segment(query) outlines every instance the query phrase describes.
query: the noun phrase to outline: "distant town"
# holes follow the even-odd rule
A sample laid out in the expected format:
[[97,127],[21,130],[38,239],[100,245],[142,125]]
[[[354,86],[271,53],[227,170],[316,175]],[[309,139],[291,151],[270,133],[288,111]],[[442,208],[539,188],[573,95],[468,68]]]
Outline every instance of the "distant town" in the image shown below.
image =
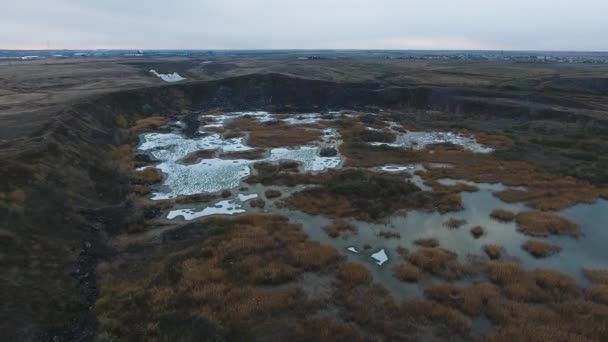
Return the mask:
[[460,51],[386,50],[318,50],[314,51],[306,50],[0,50],[0,61],[22,61],[46,59],[85,58],[118,57],[192,57],[202,57],[209,58],[223,56],[256,55],[288,55],[300,60],[356,59],[361,58],[368,58],[392,60],[409,60],[484,61],[506,61],[526,63],[565,63],[588,64],[608,64],[608,52],[551,52],[541,51],[537,52],[527,51]]

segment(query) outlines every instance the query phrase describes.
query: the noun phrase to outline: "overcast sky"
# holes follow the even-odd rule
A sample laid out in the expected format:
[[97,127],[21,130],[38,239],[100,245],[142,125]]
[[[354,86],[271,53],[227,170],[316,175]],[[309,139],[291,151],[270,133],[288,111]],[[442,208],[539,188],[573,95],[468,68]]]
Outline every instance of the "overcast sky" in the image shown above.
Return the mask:
[[86,49],[99,48],[156,49],[277,49],[465,49],[534,50],[583,50],[608,51],[608,0],[305,0],[11,0],[2,0],[0,7],[0,48],[21,49],[53,48]]

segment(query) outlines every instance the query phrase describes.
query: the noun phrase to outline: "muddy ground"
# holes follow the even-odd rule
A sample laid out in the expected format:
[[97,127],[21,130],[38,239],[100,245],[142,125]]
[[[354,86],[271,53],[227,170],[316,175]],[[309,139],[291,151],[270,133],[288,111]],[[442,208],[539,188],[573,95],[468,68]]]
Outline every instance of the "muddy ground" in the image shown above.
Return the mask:
[[[465,62],[386,61],[366,57],[350,60],[299,61],[288,57],[220,56],[208,63],[198,59],[99,59],[0,63],[0,174],[2,178],[0,216],[0,264],[2,268],[0,330],[11,340],[91,340],[96,333],[97,318],[93,308],[98,296],[96,268],[99,261],[111,257],[115,252],[107,244],[111,237],[125,232],[130,223],[130,183],[128,172],[112,155],[116,146],[133,143],[134,137],[127,128],[138,119],[159,114],[170,119],[194,111],[258,109],[281,112],[341,110],[345,108],[373,112],[390,109],[404,124],[439,129],[464,129],[504,135],[516,143],[500,151],[497,158],[529,162],[540,171],[559,176],[570,176],[597,187],[608,186],[608,85],[608,66]],[[151,67],[163,73],[178,72],[188,80],[175,84],[165,83],[148,72]],[[146,253],[136,249],[132,251],[135,259]]]

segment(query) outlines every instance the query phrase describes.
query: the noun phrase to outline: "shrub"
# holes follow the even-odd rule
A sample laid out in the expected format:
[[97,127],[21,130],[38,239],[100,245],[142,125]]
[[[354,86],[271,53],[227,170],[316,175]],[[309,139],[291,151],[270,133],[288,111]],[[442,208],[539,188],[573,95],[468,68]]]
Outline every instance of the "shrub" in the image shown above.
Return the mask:
[[492,244],[488,244],[490,245],[485,245],[483,246],[483,250],[490,259],[493,260],[499,259],[501,257],[503,249],[500,246]]
[[580,227],[572,221],[560,215],[554,213],[538,211],[528,211],[517,214],[516,219],[518,226],[518,230],[527,235],[545,237],[552,234],[559,235],[570,235],[576,237],[580,236]]
[[431,287],[424,290],[425,297],[443,304],[457,309],[472,317],[481,314],[484,305],[492,299],[499,297],[499,290],[493,285],[489,283],[480,283],[469,287],[460,287],[449,284],[444,284]]
[[466,223],[466,220],[462,219],[452,218],[451,218],[443,223],[443,225],[446,227],[450,229],[455,229],[459,228]]
[[438,247],[439,245],[439,243],[437,239],[435,238],[422,238],[414,241],[414,245],[415,244],[419,246],[430,248]]
[[323,229],[331,238],[336,238],[342,235],[355,234],[357,233],[357,227],[352,224],[348,222],[341,220],[336,220],[330,225],[323,227]]
[[292,254],[297,264],[302,267],[308,270],[321,270],[329,266],[337,261],[339,257],[338,252],[333,247],[321,245],[319,242],[306,241],[298,244],[292,247]]
[[392,238],[399,239],[401,236],[399,232],[387,231],[380,231],[378,234],[378,236],[383,238],[390,239]]
[[273,189],[267,189],[264,193],[266,198],[269,199],[277,198],[281,196],[282,194],[279,190]]
[[485,231],[483,227],[481,226],[475,226],[471,228],[470,232],[472,236],[476,239],[477,239],[484,235],[485,233]]
[[421,273],[419,269],[414,266],[406,264],[401,264],[393,267],[393,275],[398,279],[405,282],[417,282],[419,278]]
[[266,203],[263,199],[259,198],[258,198],[251,200],[249,203],[251,207],[256,208],[264,208],[266,204]]
[[126,129],[129,127],[129,123],[126,117],[122,115],[117,115],[115,118],[115,123],[117,127],[122,129]]
[[583,269],[583,272],[587,278],[589,278],[593,283],[597,284],[601,284],[608,285],[608,270],[587,269]]
[[341,281],[349,286],[353,286],[363,284],[367,284],[371,282],[372,278],[371,274],[366,267],[358,263],[349,262],[341,266],[338,276]]
[[420,248],[409,254],[408,259],[409,262],[424,271],[432,274],[439,275],[448,267],[449,263],[457,258],[457,254],[441,248]]
[[603,284],[601,285],[596,285],[585,289],[585,297],[589,300],[600,304],[607,305],[608,305],[608,285]]
[[190,153],[180,160],[179,162],[186,165],[191,165],[199,163],[201,160],[206,159],[213,158],[215,155],[217,151],[215,150],[199,150]]
[[504,209],[494,209],[490,214],[490,216],[498,221],[503,222],[511,222],[515,219],[515,215],[516,214],[511,211]]
[[529,240],[522,245],[522,248],[536,258],[542,258],[550,256],[560,252],[562,247],[553,244],[542,241],[534,240]]

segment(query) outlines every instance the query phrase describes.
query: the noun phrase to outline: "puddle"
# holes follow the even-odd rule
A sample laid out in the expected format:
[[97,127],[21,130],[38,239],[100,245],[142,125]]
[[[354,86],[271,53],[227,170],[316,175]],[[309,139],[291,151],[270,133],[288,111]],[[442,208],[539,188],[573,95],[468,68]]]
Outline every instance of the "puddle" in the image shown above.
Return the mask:
[[449,143],[462,146],[465,149],[477,153],[489,153],[493,151],[493,149],[480,144],[473,138],[450,132],[415,132],[412,131],[398,135],[394,143],[372,142],[370,144],[375,146],[386,145],[394,147],[400,147],[418,150],[424,149],[427,145],[436,144]]

